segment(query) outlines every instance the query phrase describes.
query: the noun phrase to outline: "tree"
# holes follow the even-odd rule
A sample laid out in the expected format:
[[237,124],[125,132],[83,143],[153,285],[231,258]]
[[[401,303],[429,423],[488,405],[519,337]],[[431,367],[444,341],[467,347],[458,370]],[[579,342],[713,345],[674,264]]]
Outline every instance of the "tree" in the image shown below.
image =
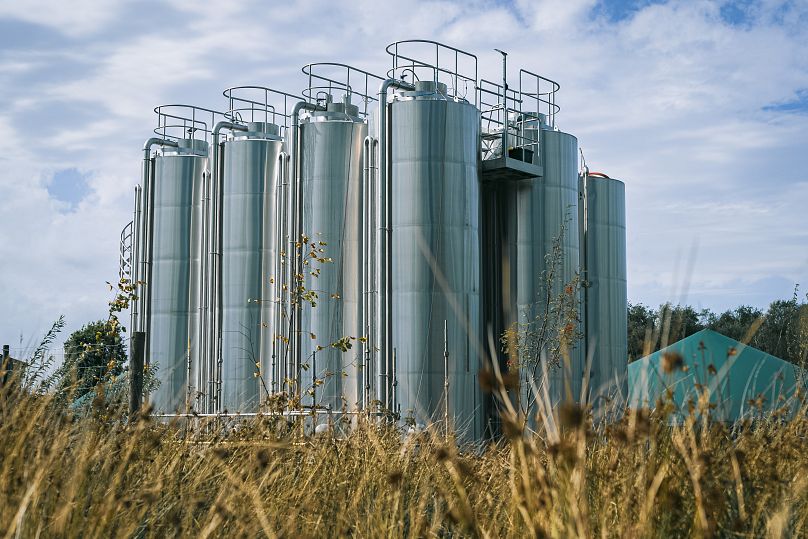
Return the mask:
[[655,310],[642,304],[628,304],[628,361],[632,362],[697,332],[705,328],[708,321],[712,315],[709,310],[696,311],[693,307],[666,303]]
[[686,305],[673,305],[669,303],[661,305],[658,313],[657,320],[659,332],[659,346],[664,347],[687,337],[695,333],[704,329],[706,320],[709,319],[710,313],[707,309],[698,312],[690,306]]
[[515,322],[505,331],[501,339],[509,358],[508,365],[511,374],[517,373],[521,397],[518,403],[525,418],[532,416],[538,395],[532,389],[542,378],[542,364],[546,364],[547,370],[562,369],[571,362],[572,355],[582,339],[580,312],[582,277],[576,270],[568,281],[564,274],[566,257],[565,240],[571,218],[568,212],[557,234],[553,239],[552,248],[545,256],[545,268],[539,276],[537,301],[530,306],[534,313],[525,322]]
[[[761,320],[764,315],[763,311],[754,307],[748,306],[740,306],[733,310],[728,310],[719,315],[711,314],[707,322],[707,327],[726,336],[739,341],[743,341],[747,335]],[[754,346],[759,347],[756,343]]]
[[631,362],[644,357],[648,352],[646,350],[646,342],[650,345],[651,336],[654,330],[657,314],[655,310],[642,304],[636,304],[628,303],[628,361]]
[[770,354],[798,365],[805,366],[808,349],[808,302],[799,302],[796,289],[794,295],[790,300],[778,300],[771,303],[767,312],[765,319],[751,344]]
[[57,371],[57,392],[74,400],[80,398],[100,384],[121,374],[126,357],[120,325],[110,320],[99,320],[88,324],[71,334],[64,346],[65,354],[64,362]]
[[771,303],[766,311],[750,306],[740,306],[717,315],[706,309],[699,312],[688,306],[664,304],[656,311],[642,304],[628,304],[628,361],[632,362],[701,330],[707,328],[739,341],[744,342],[769,354],[803,367],[808,364],[808,294],[801,300],[796,287],[792,298],[787,300],[777,300]]

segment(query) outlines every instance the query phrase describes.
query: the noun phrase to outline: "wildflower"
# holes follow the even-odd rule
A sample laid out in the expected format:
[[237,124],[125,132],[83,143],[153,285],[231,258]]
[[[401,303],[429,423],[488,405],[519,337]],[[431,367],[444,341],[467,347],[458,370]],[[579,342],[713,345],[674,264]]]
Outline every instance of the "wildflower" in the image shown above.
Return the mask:
[[570,428],[577,428],[583,424],[585,417],[584,411],[577,403],[570,401],[566,401],[561,406],[559,410],[559,418],[562,426]]
[[662,366],[663,370],[667,375],[677,370],[681,370],[684,364],[683,358],[680,353],[674,352],[667,352],[662,355]]
[[486,369],[481,369],[478,373],[478,382],[483,392],[488,393],[492,392],[496,386],[495,378],[493,374],[490,370]]
[[387,479],[389,484],[395,487],[397,487],[402,483],[403,479],[403,473],[398,470],[393,471],[387,474]]

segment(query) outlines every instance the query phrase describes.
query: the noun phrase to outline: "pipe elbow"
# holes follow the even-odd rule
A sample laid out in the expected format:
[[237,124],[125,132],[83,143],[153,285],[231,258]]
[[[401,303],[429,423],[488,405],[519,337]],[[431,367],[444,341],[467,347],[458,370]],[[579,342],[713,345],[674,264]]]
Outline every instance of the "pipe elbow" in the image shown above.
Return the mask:
[[150,154],[152,146],[157,145],[165,147],[177,147],[178,143],[174,141],[169,140],[158,137],[152,137],[147,139],[143,146],[144,157],[147,161],[150,157]]
[[214,128],[212,132],[213,137],[217,137],[222,129],[228,129],[232,131],[248,131],[246,126],[229,121],[224,120],[217,123]]
[[411,91],[415,90],[415,85],[396,79],[392,78],[388,78],[381,83],[379,91],[379,97],[384,96],[385,98],[387,93],[390,88],[396,88],[407,91]]
[[292,113],[292,118],[293,124],[296,124],[301,111],[306,110],[313,112],[318,111],[325,111],[327,108],[305,101],[299,101],[294,107]]

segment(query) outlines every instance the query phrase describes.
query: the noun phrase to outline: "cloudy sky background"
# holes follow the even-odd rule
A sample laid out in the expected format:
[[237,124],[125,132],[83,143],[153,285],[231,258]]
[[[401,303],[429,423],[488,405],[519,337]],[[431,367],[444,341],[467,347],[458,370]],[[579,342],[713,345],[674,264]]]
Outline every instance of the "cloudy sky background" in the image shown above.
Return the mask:
[[105,315],[109,295],[104,281],[116,281],[119,231],[131,219],[133,187],[138,182],[142,143],[155,125],[154,105],[186,102],[223,110],[222,88],[254,83],[299,93],[305,83],[299,67],[313,61],[340,61],[380,73],[389,67],[384,45],[399,39],[420,38],[439,40],[479,55],[481,75],[497,81],[502,66],[494,46],[508,51],[513,74],[521,66],[561,82],[559,128],[576,135],[591,167],[627,182],[629,300],[654,305],[671,299],[718,310],[746,304],[764,307],[773,299],[790,297],[796,282],[808,288],[808,146],[808,0],[758,2],[611,0],[408,2],[357,1],[207,2],[5,0],[0,5],[0,129],[5,137],[0,158],[0,340],[16,348],[36,342],[60,313],[67,316],[68,332]]

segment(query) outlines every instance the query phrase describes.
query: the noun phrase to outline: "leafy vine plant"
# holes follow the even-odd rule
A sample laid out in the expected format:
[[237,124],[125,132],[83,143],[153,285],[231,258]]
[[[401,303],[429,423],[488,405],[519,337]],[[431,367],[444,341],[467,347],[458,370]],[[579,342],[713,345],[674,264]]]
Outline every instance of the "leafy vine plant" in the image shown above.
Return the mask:
[[[548,372],[565,368],[570,365],[573,351],[583,337],[581,326],[581,291],[587,284],[581,277],[580,271],[574,271],[571,278],[565,281],[564,274],[566,253],[565,240],[571,218],[568,210],[557,235],[553,237],[551,249],[545,256],[545,268],[539,276],[539,290],[535,302],[526,307],[526,320],[518,320],[506,329],[502,337],[502,343],[508,359],[507,365],[511,375],[518,373],[518,401],[522,417],[527,418],[534,414],[536,401],[539,396],[534,389],[542,380],[543,362]],[[543,383],[548,383],[549,379],[544,379]]]
[[[315,397],[317,388],[325,384],[327,379],[335,376],[344,377],[348,375],[342,369],[336,372],[327,370],[312,373],[311,383],[304,387],[299,387],[295,375],[300,372],[311,370],[316,353],[331,348],[347,354],[353,347],[354,342],[367,342],[367,337],[359,335],[345,335],[323,341],[320,336],[303,327],[301,317],[302,309],[317,309],[325,294],[332,301],[342,301],[341,295],[336,291],[325,291],[313,285],[335,261],[326,252],[327,243],[303,232],[294,242],[290,242],[290,250],[280,250],[281,275],[271,275],[269,282],[279,293],[270,300],[280,305],[280,328],[269,328],[276,344],[275,353],[286,369],[287,376],[281,381],[277,394],[272,392],[262,369],[260,359],[254,361],[255,371],[254,376],[260,379],[265,397],[262,402],[268,411],[303,409],[303,396]],[[301,353],[302,346],[297,346],[295,342],[301,343],[305,340],[314,341],[310,354],[298,359],[293,355]],[[318,406],[315,402],[311,412]]]

